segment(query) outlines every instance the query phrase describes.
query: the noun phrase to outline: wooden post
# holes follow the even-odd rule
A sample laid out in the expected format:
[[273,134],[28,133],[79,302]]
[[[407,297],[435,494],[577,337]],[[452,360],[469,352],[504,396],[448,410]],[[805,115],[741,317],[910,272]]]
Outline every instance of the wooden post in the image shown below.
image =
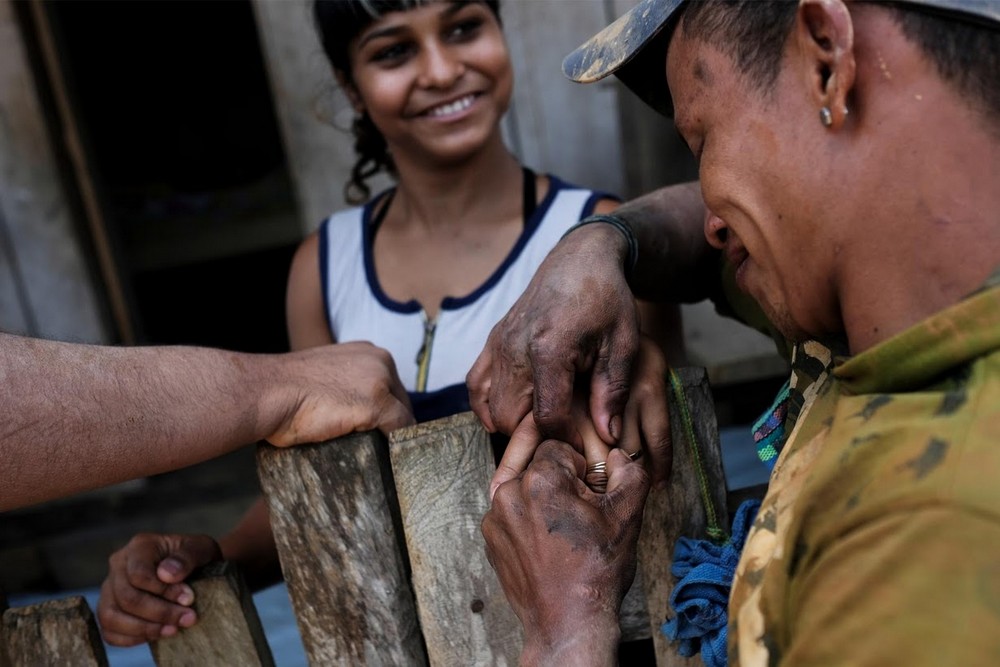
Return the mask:
[[262,443],[258,449],[258,471],[268,503],[281,565],[311,665],[415,665],[426,664],[413,598],[407,576],[406,556],[399,525],[385,439],[377,432],[354,434],[323,444],[280,449]]
[[91,610],[83,597],[76,596],[60,600],[50,601],[20,608],[9,609],[3,613],[3,622],[10,662],[15,667],[107,667],[108,663],[104,647]]
[[188,580],[195,593],[195,609],[200,620],[195,626],[181,631],[174,637],[150,643],[150,648],[157,667],[184,667],[192,665],[204,665],[240,667],[273,667],[274,663],[251,594],[235,566],[226,562],[216,562],[203,567]]
[[[64,124],[60,129],[68,135],[52,135],[46,123],[39,83],[33,75],[29,58],[29,46],[33,36],[27,22],[18,19],[16,8],[27,14],[28,6],[11,0],[0,0],[0,329],[10,332],[57,339],[105,343],[112,337],[102,315],[98,281],[90,274],[86,246],[79,242],[70,195],[62,185],[56,148],[58,139],[67,139],[72,130]],[[46,35],[39,32],[38,37],[46,67],[51,66]],[[114,303],[113,275],[104,274]]]
[[[664,491],[652,490],[647,501],[639,547],[639,567],[643,578],[657,663],[661,666],[702,665],[699,655],[689,659],[681,658],[660,630],[660,625],[670,616],[668,600],[675,581],[670,572],[674,544],[680,536],[702,538],[706,536],[706,513],[691,449],[676,400],[670,399],[670,411],[673,457],[671,485]],[[677,371],[684,389],[701,459],[720,524],[728,530],[729,524],[726,509],[726,490],[714,407],[705,368],[682,368]]]
[[390,439],[390,453],[422,629],[431,665],[516,665],[523,641],[520,623],[508,604],[499,583],[485,555],[485,545],[479,525],[489,505],[488,486],[495,467],[488,435],[474,414],[469,412],[392,432]]

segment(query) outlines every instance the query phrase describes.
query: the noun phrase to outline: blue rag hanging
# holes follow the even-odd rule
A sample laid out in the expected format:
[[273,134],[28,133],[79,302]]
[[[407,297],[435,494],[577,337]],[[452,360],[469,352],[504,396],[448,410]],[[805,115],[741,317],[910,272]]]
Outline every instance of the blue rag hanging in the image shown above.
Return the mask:
[[733,521],[731,537],[723,544],[682,537],[676,542],[671,572],[677,580],[668,602],[676,614],[662,625],[661,630],[670,640],[679,642],[678,651],[683,657],[691,657],[699,651],[706,667],[725,667],[727,663],[727,610],[730,591],[735,571],[745,539],[760,507],[760,500],[746,500],[739,506]]

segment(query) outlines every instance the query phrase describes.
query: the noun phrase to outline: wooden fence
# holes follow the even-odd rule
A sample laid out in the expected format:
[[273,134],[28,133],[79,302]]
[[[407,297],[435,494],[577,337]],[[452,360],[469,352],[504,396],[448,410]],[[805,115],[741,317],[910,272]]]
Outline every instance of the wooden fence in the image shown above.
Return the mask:
[[[517,665],[521,642],[520,628],[485,557],[479,523],[488,506],[487,488],[495,466],[488,436],[471,412],[393,432],[388,441],[377,432],[353,434],[327,443],[287,449],[259,446],[258,469],[270,510],[282,567],[310,665]],[[669,569],[673,544],[679,535],[704,536],[706,519],[692,454],[676,401],[671,401],[674,464],[670,488],[652,491],[644,514],[637,578],[622,608],[623,640],[653,637],[658,665],[700,664],[679,657],[658,629],[668,615],[667,600],[673,581]],[[196,626],[150,646],[158,666],[266,666],[274,664],[249,593],[238,572],[230,564],[218,563],[203,568],[192,580],[200,621]],[[91,609],[79,596],[5,611],[0,629],[0,667],[85,666],[108,664]],[[725,491],[715,418],[704,369],[679,371],[705,471],[725,526]]]

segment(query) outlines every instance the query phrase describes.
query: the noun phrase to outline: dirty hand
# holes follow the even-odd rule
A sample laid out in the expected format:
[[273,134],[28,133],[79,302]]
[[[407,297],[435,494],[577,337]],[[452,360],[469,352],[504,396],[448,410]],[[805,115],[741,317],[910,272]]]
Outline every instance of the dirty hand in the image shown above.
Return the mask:
[[[659,347],[646,337],[641,336],[638,356],[629,382],[628,401],[625,407],[618,447],[642,461],[652,476],[652,481],[657,484],[665,482],[669,476],[672,460],[666,376],[667,363]],[[489,491],[491,499],[499,486],[521,474],[531,461],[538,446],[546,438],[535,422],[534,414],[529,411],[514,430],[491,482]],[[610,448],[599,438],[587,409],[587,398],[578,390],[573,396],[569,407],[570,421],[569,442],[583,443],[576,448],[584,454],[588,465],[605,459]]]
[[513,608],[526,630],[521,664],[612,664],[620,634],[618,616],[621,602],[635,574],[636,548],[649,481],[647,471],[616,448],[607,458],[609,479],[606,493],[593,493],[584,482],[585,458],[566,443],[550,440],[542,444],[523,475],[500,486],[482,523],[488,557]]
[[204,564],[223,559],[218,545],[211,537],[203,535],[140,534],[109,558],[109,573],[101,588],[97,614],[105,641],[116,646],[131,646],[176,635],[180,629],[192,626],[196,621],[193,589],[184,582],[193,570]]
[[269,422],[266,439],[273,445],[282,447],[305,443],[321,442],[357,431],[379,430],[386,434],[395,429],[415,423],[409,399],[398,377],[392,358],[388,352],[367,342],[353,342],[324,346],[273,357],[276,378],[275,389],[263,395],[262,414]]
[[620,233],[608,225],[592,224],[569,233],[549,254],[536,272],[525,292],[492,331],[485,347],[467,377],[472,407],[489,431],[513,432],[532,409],[535,422],[542,433],[572,443],[573,431],[569,408],[577,379],[589,378],[590,412],[599,436],[611,446],[621,435],[621,422],[628,395],[628,382],[640,335],[635,301],[623,274],[624,243]]

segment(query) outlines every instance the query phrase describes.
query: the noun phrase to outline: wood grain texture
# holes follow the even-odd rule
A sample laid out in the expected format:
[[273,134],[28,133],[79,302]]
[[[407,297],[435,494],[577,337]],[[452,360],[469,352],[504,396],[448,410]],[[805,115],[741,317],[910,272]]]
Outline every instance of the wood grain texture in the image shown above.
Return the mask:
[[[342,185],[348,181],[356,157],[353,147],[354,140],[349,130],[354,116],[353,108],[335,82],[330,65],[323,52],[311,14],[312,2],[305,0],[278,2],[271,0],[252,0],[253,7],[289,169],[292,175],[301,214],[300,222],[304,232],[312,231],[332,212],[346,206]],[[390,183],[386,177],[374,179],[373,192],[377,192]]]
[[641,570],[637,568],[635,578],[630,588],[627,592],[622,602],[619,618],[619,624],[621,631],[621,641],[626,642],[649,638],[651,624]]
[[211,665],[221,667],[274,667],[274,662],[249,590],[235,566],[226,562],[216,562],[201,568],[188,580],[195,593],[194,608],[198,614],[198,623],[170,638],[152,642],[149,648],[158,667],[192,667],[196,665]]
[[[700,657],[686,659],[679,656],[660,630],[660,626],[672,613],[669,608],[668,599],[675,582],[670,570],[674,544],[680,536],[705,538],[707,522],[689,442],[685,434],[676,402],[671,397],[670,414],[673,449],[673,464],[671,482],[667,490],[653,490],[647,500],[639,546],[639,565],[643,578],[651,628],[658,666],[702,665]],[[685,391],[703,466],[719,517],[718,522],[728,530],[729,524],[726,508],[726,491],[715,412],[705,368],[680,368],[678,372]]]
[[9,609],[3,613],[3,624],[8,656],[13,667],[107,667],[108,663],[104,647],[93,615],[85,599],[79,595],[64,599],[45,602],[25,607]]
[[263,444],[258,447],[258,471],[268,504],[281,564],[310,665],[420,665],[426,663],[406,563],[385,439],[377,432],[353,434],[322,444],[279,449]]
[[492,450],[487,433],[473,413],[468,412],[392,432],[390,439],[390,453],[421,624],[431,665],[516,665],[523,641],[520,623],[508,604],[494,572],[487,561],[480,523],[489,506],[488,485],[495,469]]

